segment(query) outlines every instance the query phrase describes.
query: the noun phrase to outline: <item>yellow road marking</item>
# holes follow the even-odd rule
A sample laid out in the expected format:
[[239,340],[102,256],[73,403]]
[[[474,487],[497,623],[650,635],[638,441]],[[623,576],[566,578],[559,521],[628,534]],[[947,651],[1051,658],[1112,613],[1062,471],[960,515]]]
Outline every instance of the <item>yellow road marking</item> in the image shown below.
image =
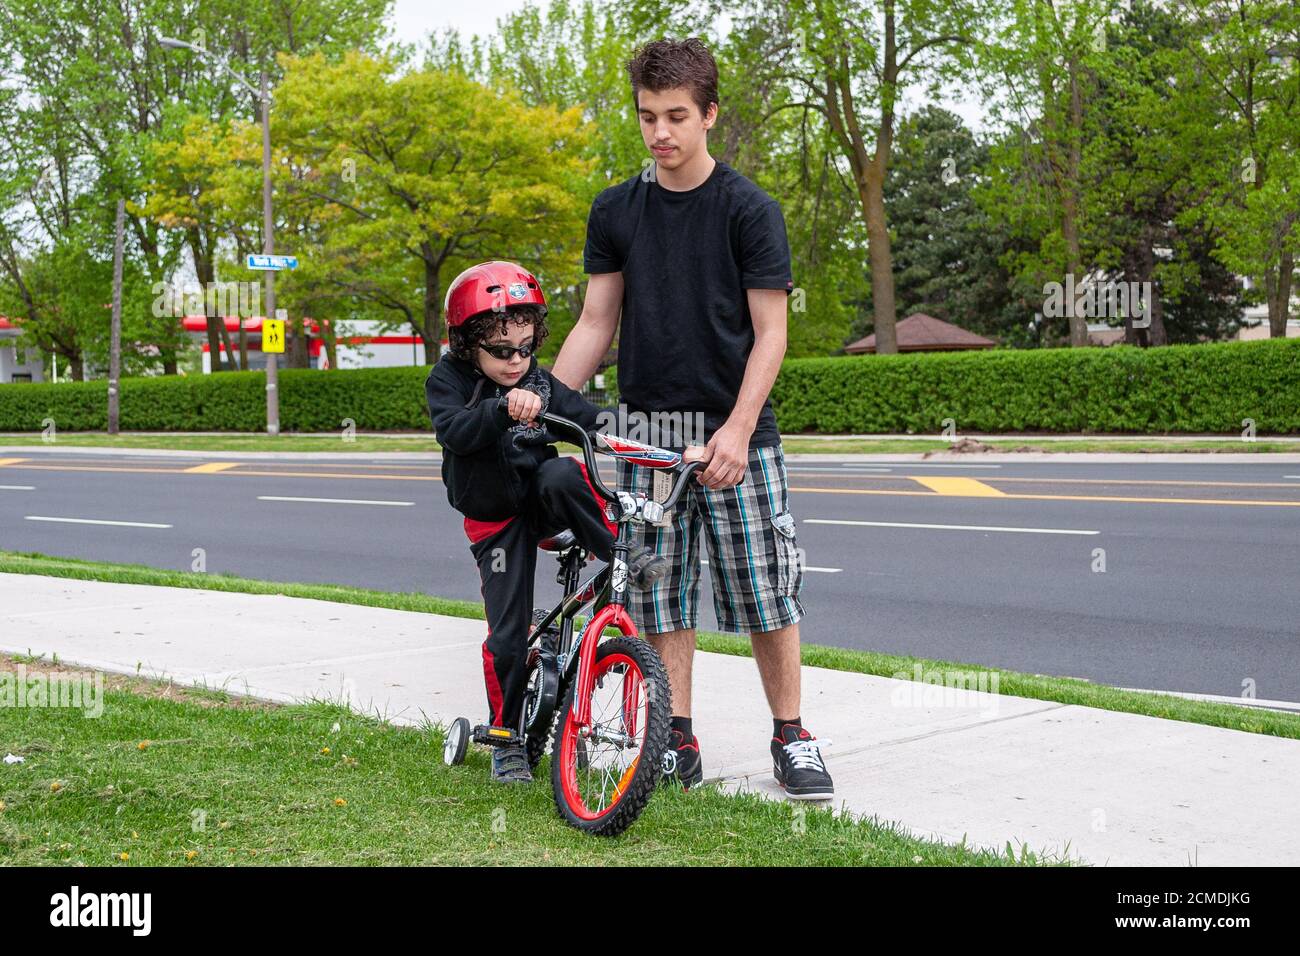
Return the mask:
[[961,477],[905,476],[941,495],[952,496],[993,497],[1004,497],[1005,493],[973,478]]
[[221,472],[239,466],[240,462],[211,462],[183,469],[184,473],[199,474],[209,474]]
[[[1148,503],[1159,504],[1198,504],[1300,507],[1300,500],[1290,501],[1257,500],[1245,499],[1236,500],[1218,499],[1161,498],[1133,497],[1014,494],[1008,493],[1000,496],[1003,500],[1064,500],[1090,502]],[[933,492],[890,490],[802,487],[790,486],[787,491],[832,494],[939,497]]]
[[[1110,479],[1011,477],[998,475],[988,477],[983,481],[997,484],[1008,483],[1052,484],[1094,484],[1215,487],[1269,488],[1300,488],[1296,482],[1253,482],[1163,479]],[[882,474],[826,471],[822,472],[800,472],[799,478],[820,477],[844,478],[849,477],[881,481],[914,480],[917,476],[894,474]]]
[[[964,478],[939,478],[932,476],[886,476],[891,477],[908,477],[932,489],[928,491],[790,486],[788,491],[805,493],[934,497],[947,495],[1000,497],[1005,500],[1059,500],[1094,502],[1300,507],[1300,500],[1288,501],[1242,499],[1238,500],[1218,499],[1030,494],[1005,493],[976,480]],[[197,472],[238,476],[328,478],[374,480],[441,481],[441,476],[409,475],[385,475],[325,472],[228,470]],[[32,464],[29,459],[0,459],[0,465],[11,465],[20,470],[39,470],[177,474],[196,473],[191,469],[128,467],[72,466],[53,464]]]

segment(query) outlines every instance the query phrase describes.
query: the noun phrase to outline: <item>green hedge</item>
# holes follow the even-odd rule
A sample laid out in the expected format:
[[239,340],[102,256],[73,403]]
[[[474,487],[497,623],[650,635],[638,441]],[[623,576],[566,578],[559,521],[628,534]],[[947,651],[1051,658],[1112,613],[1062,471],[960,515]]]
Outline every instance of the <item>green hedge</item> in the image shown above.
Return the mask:
[[[959,431],[1128,432],[1145,434],[1171,432],[1240,433],[1243,419],[1254,419],[1258,433],[1300,433],[1300,340],[1265,341],[1142,349],[1122,347],[840,357],[786,360],[772,394],[779,425],[784,433],[938,433],[945,418],[953,418]],[[430,430],[423,386],[428,366],[355,370],[282,370],[280,374],[281,425],[283,431],[334,431],[351,417],[360,431]],[[128,431],[262,431],[265,426],[264,373],[237,372],[206,376],[133,378],[122,380],[121,429]],[[0,385],[0,431],[39,431],[47,417],[65,431],[106,429],[106,381],[84,383]]]
[[783,433],[939,433],[944,419],[951,418],[959,431],[1006,432],[1132,433],[1151,434],[1170,432],[1241,433],[1243,419],[1253,419],[1258,433],[1300,433],[1300,339],[1150,348],[1117,346],[1108,348],[1021,350],[800,359],[785,361],[771,397]]
[[[329,371],[286,369],[279,372],[281,431],[341,431],[343,419],[352,418],[358,430],[431,430],[424,389],[429,366]],[[205,376],[145,377],[121,380],[120,428],[125,431],[212,431],[259,432],[265,429],[265,372],[231,372]],[[0,384],[0,431],[40,431],[44,418],[53,418],[59,431],[104,430],[107,426],[107,382],[99,380],[81,383]]]

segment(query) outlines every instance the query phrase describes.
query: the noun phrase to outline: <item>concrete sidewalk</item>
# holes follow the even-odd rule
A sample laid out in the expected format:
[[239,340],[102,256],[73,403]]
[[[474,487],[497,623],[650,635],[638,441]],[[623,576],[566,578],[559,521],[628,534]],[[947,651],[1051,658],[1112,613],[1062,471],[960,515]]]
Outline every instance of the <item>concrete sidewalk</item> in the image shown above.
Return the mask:
[[[1300,818],[1295,814],[1300,767],[1300,742],[1192,724],[805,666],[803,716],[814,733],[833,742],[826,755],[837,789],[836,805],[856,814],[897,822],[919,835],[998,847],[1020,844],[1100,865],[1295,865],[1300,862]],[[446,722],[462,714],[480,720],[485,709],[479,648],[486,629],[482,621],[292,598],[0,574],[0,651],[53,654],[82,666],[195,683],[282,701],[325,696],[402,723]],[[722,655],[697,655],[695,719],[708,778],[780,799],[768,753],[770,718],[752,660]]]

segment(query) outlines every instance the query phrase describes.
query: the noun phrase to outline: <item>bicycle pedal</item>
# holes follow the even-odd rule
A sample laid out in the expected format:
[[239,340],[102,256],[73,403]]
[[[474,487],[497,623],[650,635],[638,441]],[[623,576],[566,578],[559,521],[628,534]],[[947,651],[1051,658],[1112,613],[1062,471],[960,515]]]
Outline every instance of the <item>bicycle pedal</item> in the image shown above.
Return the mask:
[[524,741],[512,728],[487,725],[476,725],[473,729],[471,737],[474,743],[482,745],[495,746],[522,745]]

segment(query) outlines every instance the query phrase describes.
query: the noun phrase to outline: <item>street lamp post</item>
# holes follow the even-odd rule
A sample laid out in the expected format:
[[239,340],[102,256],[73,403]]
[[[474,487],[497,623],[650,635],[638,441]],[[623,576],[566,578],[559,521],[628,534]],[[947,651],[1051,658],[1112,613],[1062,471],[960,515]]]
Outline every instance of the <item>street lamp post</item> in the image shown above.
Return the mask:
[[[270,115],[271,96],[269,88],[269,76],[266,70],[261,71],[259,90],[230,68],[228,64],[204,48],[186,41],[162,36],[159,42],[165,48],[190,50],[216,62],[232,77],[253,94],[260,104],[263,146],[263,214],[264,222],[263,253],[270,255],[274,253],[273,232],[271,166]],[[277,353],[263,351],[266,360],[267,434],[279,435],[278,371]],[[274,270],[266,270],[265,275],[265,318],[275,318]]]

